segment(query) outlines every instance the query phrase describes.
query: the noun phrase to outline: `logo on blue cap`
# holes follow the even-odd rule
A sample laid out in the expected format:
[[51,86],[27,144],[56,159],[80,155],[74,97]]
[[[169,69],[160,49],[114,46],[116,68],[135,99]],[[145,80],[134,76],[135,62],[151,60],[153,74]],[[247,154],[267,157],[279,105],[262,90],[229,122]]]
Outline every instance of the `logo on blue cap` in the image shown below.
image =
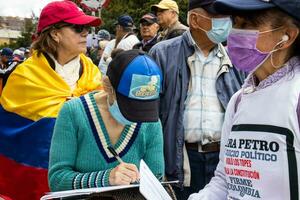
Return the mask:
[[133,74],[130,88],[129,97],[134,98],[132,99],[148,100],[157,99],[159,95],[160,87],[160,76],[156,75],[150,76],[143,75]]

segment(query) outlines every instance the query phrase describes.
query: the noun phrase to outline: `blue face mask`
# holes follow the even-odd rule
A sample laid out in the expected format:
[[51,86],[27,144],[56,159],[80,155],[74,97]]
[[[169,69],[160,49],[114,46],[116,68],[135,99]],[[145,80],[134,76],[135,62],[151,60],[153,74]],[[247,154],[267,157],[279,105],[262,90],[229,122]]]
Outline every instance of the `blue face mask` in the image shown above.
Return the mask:
[[220,18],[211,18],[198,14],[204,18],[209,19],[211,19],[212,23],[212,29],[209,31],[202,29],[207,35],[209,39],[213,42],[217,44],[222,42],[226,41],[229,34],[232,28],[232,19],[231,21],[230,17]]
[[114,100],[114,102],[111,106],[108,102],[109,110],[110,113],[116,121],[125,126],[126,125],[130,125],[134,123],[135,122],[132,122],[126,119],[122,114],[120,110],[116,100]]
[[217,44],[222,42],[226,41],[229,34],[232,28],[232,22],[230,18],[228,17],[226,18],[212,18],[212,29],[206,33],[209,39],[213,42]]

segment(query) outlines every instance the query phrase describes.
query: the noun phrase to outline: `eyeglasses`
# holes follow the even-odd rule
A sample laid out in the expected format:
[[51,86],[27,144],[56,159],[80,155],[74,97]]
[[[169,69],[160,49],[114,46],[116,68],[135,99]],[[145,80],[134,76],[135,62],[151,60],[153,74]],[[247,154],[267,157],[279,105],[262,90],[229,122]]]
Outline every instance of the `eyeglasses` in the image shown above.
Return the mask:
[[63,24],[65,25],[62,25],[54,28],[59,29],[60,29],[64,27],[68,27],[72,29],[74,32],[79,34],[83,32],[85,29],[88,33],[90,30],[90,26],[86,25],[69,24],[68,24]]

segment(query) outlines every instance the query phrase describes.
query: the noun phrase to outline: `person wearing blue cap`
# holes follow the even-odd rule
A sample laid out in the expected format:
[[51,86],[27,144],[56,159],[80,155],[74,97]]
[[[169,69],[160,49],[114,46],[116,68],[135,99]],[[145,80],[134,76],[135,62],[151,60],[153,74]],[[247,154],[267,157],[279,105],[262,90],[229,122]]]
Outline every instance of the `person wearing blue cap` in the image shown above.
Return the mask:
[[104,41],[102,40],[110,41],[111,40],[111,36],[109,32],[107,30],[103,29],[102,29],[100,30],[99,30],[97,34],[98,40],[99,41]]
[[218,14],[212,7],[215,0],[189,0],[189,7],[188,18],[189,30],[185,32],[182,36],[157,44],[149,51],[162,68],[164,73],[164,80],[160,104],[160,112],[164,131],[166,175],[170,180],[179,179],[181,188],[175,189],[178,199],[187,199],[190,194],[198,191],[204,187],[210,180],[213,175],[219,160],[219,156],[221,132],[225,111],[230,98],[234,93],[240,89],[244,79],[244,74],[239,72],[232,64],[222,43],[226,40],[232,26],[231,16]]
[[7,80],[9,76],[13,71],[15,68],[19,63],[15,61],[14,62],[13,50],[7,47],[1,50],[0,71],[0,97],[2,93],[2,90],[6,84]]
[[211,181],[203,190],[190,196],[189,200],[221,200],[226,199],[253,200],[257,199],[276,200],[296,200],[300,198],[300,141],[299,137],[300,117],[300,11],[300,0],[217,0],[213,7],[220,13],[233,15],[234,27],[228,36],[228,52],[233,64],[239,69],[249,74],[242,88],[232,97],[227,108],[222,132],[220,158],[219,164]]
[[135,26],[132,17],[128,15],[120,15],[115,23],[115,31],[116,39],[114,39],[107,43],[99,63],[98,66],[103,74],[106,74],[108,63],[112,60],[111,57],[111,52],[115,49],[132,50],[133,46],[140,42],[134,32]]
[[115,29],[116,31],[116,48],[119,48],[125,50],[130,50],[136,44],[140,42],[136,35],[134,33],[134,29],[136,28],[133,21],[132,17],[128,15],[121,15],[120,17],[119,15],[117,22],[115,23],[116,27]]
[[7,47],[3,48],[0,55],[1,55],[1,64],[0,68],[3,69],[5,69],[9,67],[9,66],[12,62],[13,54],[13,50]]
[[[138,167],[141,159],[145,161],[157,178],[162,178],[164,175],[163,142],[162,129],[158,114],[159,102],[159,94],[162,81],[162,76],[160,68],[151,57],[138,50],[129,50],[118,53],[108,66],[107,76],[103,77],[104,91],[98,92],[93,92],[65,103],[56,121],[51,146],[49,168],[49,183],[52,191],[77,189],[82,188],[101,187],[113,185],[126,185],[138,181],[139,177]],[[110,151],[111,147],[122,160],[121,164]]]

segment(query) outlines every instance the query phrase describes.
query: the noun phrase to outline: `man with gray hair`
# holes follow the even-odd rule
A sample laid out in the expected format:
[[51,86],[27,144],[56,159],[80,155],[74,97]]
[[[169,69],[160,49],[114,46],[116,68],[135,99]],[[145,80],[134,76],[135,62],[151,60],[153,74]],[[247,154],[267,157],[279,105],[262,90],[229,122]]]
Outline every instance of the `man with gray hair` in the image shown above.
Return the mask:
[[136,44],[133,48],[135,49],[139,49],[144,51],[147,52],[158,42],[157,39],[157,33],[159,29],[159,26],[157,22],[157,18],[154,14],[150,13],[146,13],[148,14],[143,15],[141,19],[140,20],[140,32],[142,40],[140,43]]
[[163,126],[165,154],[166,175],[169,181],[179,179],[180,183],[180,188],[175,188],[178,199],[187,199],[191,193],[197,192],[201,189],[209,182],[213,175],[219,160],[219,155],[221,132],[225,111],[230,98],[235,92],[239,90],[245,77],[240,73],[233,66],[222,43],[226,40],[232,26],[231,20],[229,16],[220,15],[211,8],[215,0],[189,0],[189,7],[188,18],[189,30],[184,33],[180,36],[157,44],[150,51],[150,53],[161,67],[164,75],[160,105],[160,117]]

